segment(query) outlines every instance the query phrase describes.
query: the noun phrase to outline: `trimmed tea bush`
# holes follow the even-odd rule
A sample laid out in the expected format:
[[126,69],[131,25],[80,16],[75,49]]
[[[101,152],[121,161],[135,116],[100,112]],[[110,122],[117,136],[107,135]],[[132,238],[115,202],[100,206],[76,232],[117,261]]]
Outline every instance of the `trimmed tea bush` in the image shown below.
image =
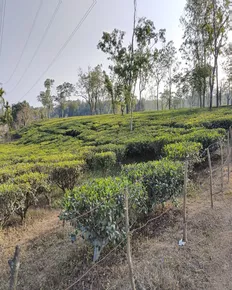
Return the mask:
[[53,165],[53,168],[49,169],[51,170],[50,175],[50,181],[56,185],[65,192],[67,190],[72,190],[77,183],[80,179],[82,175],[84,166],[84,162],[82,161],[66,161],[62,162],[59,162]]
[[93,153],[88,156],[86,160],[86,162],[89,168],[90,169],[94,171],[104,171],[104,172],[108,171],[113,168],[116,164],[116,154],[113,152],[102,152],[100,153]]
[[48,190],[48,182],[47,184],[48,177],[46,174],[42,174],[37,172],[31,172],[14,178],[14,183],[18,186],[18,190],[16,195],[15,206],[15,213],[20,216],[21,220],[23,221],[26,217],[27,212],[30,207],[36,205],[39,199],[39,197],[44,191]]
[[83,237],[93,245],[94,249],[94,262],[98,259],[101,251],[106,244],[111,243],[119,242],[125,235],[124,199],[125,190],[127,189],[129,194],[129,202],[130,220],[131,224],[135,223],[139,217],[147,213],[147,198],[143,187],[141,183],[137,182],[133,184],[124,178],[115,178],[109,177],[104,179],[102,178],[94,180],[79,187],[75,187],[73,191],[66,192],[64,203],[64,211],[60,218],[67,220],[70,220],[77,230],[81,232]]
[[191,161],[191,163],[195,163],[200,161],[200,150],[201,152],[203,146],[202,145],[201,143],[191,142],[178,142],[180,143],[169,144],[164,146],[164,155],[169,159],[176,161],[176,160],[183,161],[187,159]]
[[14,213],[16,209],[16,203],[17,197],[16,199],[17,194],[19,191],[20,190],[18,186],[14,184],[0,184],[0,227],[4,227],[5,226],[9,219]]
[[151,162],[128,165],[124,166],[122,172],[123,176],[127,177],[132,183],[138,182],[142,184],[147,192],[148,198],[148,207],[152,210],[153,206],[164,202],[177,195],[182,191],[184,179],[183,168],[183,164],[179,162],[175,162],[168,160],[162,160],[160,161],[155,161]]

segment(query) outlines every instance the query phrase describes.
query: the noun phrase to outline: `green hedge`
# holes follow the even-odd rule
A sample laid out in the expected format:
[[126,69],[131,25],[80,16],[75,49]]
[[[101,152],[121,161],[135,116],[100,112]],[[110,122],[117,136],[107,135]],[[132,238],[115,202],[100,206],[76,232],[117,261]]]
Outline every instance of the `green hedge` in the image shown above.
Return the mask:
[[176,160],[183,161],[187,159],[191,160],[193,164],[200,161],[200,153],[203,147],[201,143],[191,142],[178,142],[180,143],[169,144],[164,146],[164,150],[163,151],[165,156],[169,159],[176,161]]
[[86,158],[86,162],[90,170],[97,171],[104,171],[106,172],[116,165],[116,159],[117,161],[116,154],[113,152],[101,152],[99,153],[92,153]]
[[109,177],[104,179],[102,178],[94,180],[79,187],[75,187],[73,191],[68,192],[65,196],[64,205],[64,211],[60,218],[67,220],[70,220],[77,230],[81,232],[84,238],[92,244],[94,248],[94,260],[97,260],[103,247],[109,243],[121,241],[125,234],[125,224],[124,209],[125,205],[124,196],[125,190],[128,190],[129,196],[129,212],[131,224],[135,223],[140,216],[146,214],[147,210],[147,197],[141,183],[137,182],[133,183],[133,184],[124,178],[115,178]]
[[144,187],[147,193],[148,197],[148,206],[151,210],[153,206],[164,202],[177,195],[182,191],[183,183],[183,164],[179,162],[175,162],[168,160],[162,160],[160,161],[155,161],[151,162],[128,165],[124,166],[122,170],[122,174],[129,179],[132,183],[137,182],[141,183]]
[[81,177],[84,170],[85,164],[83,161],[62,161],[64,162],[54,163],[55,164],[49,166],[49,170],[50,172],[49,177],[50,181],[56,185],[65,192],[67,190],[71,190],[77,185],[80,180]]

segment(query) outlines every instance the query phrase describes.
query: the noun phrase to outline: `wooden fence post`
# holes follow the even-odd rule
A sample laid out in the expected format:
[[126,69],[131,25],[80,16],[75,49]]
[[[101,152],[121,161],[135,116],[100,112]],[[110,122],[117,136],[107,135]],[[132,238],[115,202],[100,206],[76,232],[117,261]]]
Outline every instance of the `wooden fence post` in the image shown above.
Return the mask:
[[183,242],[187,242],[187,227],[186,210],[187,193],[188,174],[188,162],[186,159],[185,164],[184,178],[184,182],[183,199]]
[[210,190],[211,204],[211,208],[213,208],[213,182],[212,173],[211,158],[209,148],[207,148],[208,161],[209,165],[210,179]]
[[131,284],[132,290],[136,290],[135,285],[133,270],[132,260],[131,253],[130,233],[129,220],[129,210],[128,193],[128,189],[126,189],[125,192],[125,218],[126,226],[127,244],[127,256],[129,271],[129,276]]
[[230,157],[231,159],[230,154],[231,154],[230,143],[230,131],[228,131],[227,140],[227,146],[228,146],[227,150],[228,158],[227,156],[228,168],[227,167],[228,174],[228,184],[230,180]]
[[221,141],[220,144],[220,148],[221,162],[221,192],[223,192],[223,185],[224,187],[223,180],[223,175],[224,167],[223,152],[223,145]]
[[15,290],[17,289],[18,275],[20,264],[20,250],[19,246],[16,246],[14,256],[12,260],[9,260],[10,272],[11,272],[10,279],[10,285],[9,289],[11,290]]
[[230,125],[229,129],[230,139],[230,145],[232,145],[232,129]]

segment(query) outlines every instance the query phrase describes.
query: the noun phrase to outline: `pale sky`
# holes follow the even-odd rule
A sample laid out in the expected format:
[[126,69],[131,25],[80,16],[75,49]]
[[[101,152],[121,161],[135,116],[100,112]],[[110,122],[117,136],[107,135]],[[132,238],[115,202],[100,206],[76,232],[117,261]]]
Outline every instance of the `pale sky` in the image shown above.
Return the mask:
[[[11,92],[12,89],[21,77],[30,62],[35,51],[50,20],[57,4],[59,0],[44,0],[36,22],[27,46],[15,73],[8,83],[4,84],[9,78],[14,70],[16,65],[20,58],[31,28],[33,20],[41,0],[6,0],[6,5],[2,51],[0,58],[0,80],[3,84],[3,88],[7,93],[5,97],[11,104],[25,99],[32,105],[38,105],[37,96],[43,88],[43,83],[46,78],[51,78],[55,80],[55,87],[66,81],[70,82],[74,84],[77,82],[77,74],[79,66],[85,71],[89,65],[93,67],[102,62],[105,69],[109,66],[106,57],[101,51],[98,51],[96,46],[102,35],[103,31],[111,32],[115,28],[126,31],[129,40],[131,37],[133,14],[133,0],[98,0],[92,11],[59,57],[34,88],[24,97],[25,93],[30,89],[43,73],[66,41],[80,20],[93,2],[93,0],[63,0],[55,19],[44,41],[26,74],[18,86]],[[147,17],[153,21],[157,30],[165,27],[167,31],[166,35],[167,41],[173,40],[177,49],[181,45],[182,31],[179,23],[179,19],[182,14],[186,0],[137,0],[138,4],[137,17]],[[2,4],[4,1],[0,0],[0,16],[2,11]]]

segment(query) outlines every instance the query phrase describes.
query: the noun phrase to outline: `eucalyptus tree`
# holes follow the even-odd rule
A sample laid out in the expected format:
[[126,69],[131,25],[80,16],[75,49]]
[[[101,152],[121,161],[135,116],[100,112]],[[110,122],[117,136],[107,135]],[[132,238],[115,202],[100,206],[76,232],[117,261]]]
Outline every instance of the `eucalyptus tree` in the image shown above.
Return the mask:
[[78,77],[78,81],[76,87],[76,91],[77,95],[86,100],[86,101],[89,105],[91,113],[92,114],[96,114],[100,111],[99,107],[101,99],[104,96],[105,92],[105,78],[101,65],[97,65],[97,66],[93,68],[89,67],[87,72],[83,72],[83,70],[79,68]]
[[142,94],[148,82],[152,61],[152,52],[151,47],[155,45],[159,39],[164,39],[165,30],[163,29],[157,32],[155,28],[154,24],[151,20],[144,18],[140,18],[134,30],[134,35],[133,46],[131,42],[128,46],[124,45],[125,32],[115,29],[114,29],[112,33],[104,32],[102,38],[98,44],[98,48],[108,55],[108,59],[112,61],[112,63],[109,68],[118,76],[118,78],[124,87],[124,99],[127,113],[129,113],[132,106],[135,89],[137,82],[139,81],[140,98],[142,98]]
[[112,109],[113,114],[116,114],[116,109],[118,104],[119,105],[121,106],[121,112],[123,113],[124,110],[122,110],[124,106],[121,99],[122,99],[123,87],[122,83],[119,81],[117,76],[115,76],[115,74],[108,75],[105,71],[103,71],[104,77],[104,84],[106,89],[106,93],[107,93],[111,101]]
[[50,115],[53,108],[53,102],[54,98],[51,93],[51,90],[54,83],[54,80],[52,79],[46,79],[44,83],[45,91],[41,91],[38,97],[37,96],[38,101],[42,103],[43,106],[46,111],[47,118],[50,118]]
[[0,115],[3,116],[4,114],[4,112],[5,100],[3,96],[5,94],[5,90],[4,92],[3,88],[0,88]]
[[167,72],[166,77],[166,82],[169,93],[168,106],[168,107],[170,110],[172,106],[173,86],[175,76],[178,72],[178,71],[180,64],[177,57],[177,51],[174,45],[174,43],[175,42],[171,41],[167,43],[164,48],[163,57],[164,64]]
[[[228,26],[229,2],[228,0],[207,0],[203,1],[199,0],[188,0],[185,6],[185,12],[181,20],[181,22],[184,28],[184,32],[182,50],[182,54],[186,61],[187,65],[191,64],[194,75],[195,85],[195,89],[199,96],[200,106],[205,106],[206,93],[208,85],[210,90],[209,105],[212,109],[213,101],[213,95],[215,84],[215,78],[216,80],[216,103],[219,107],[219,87],[218,64],[218,60],[226,41]],[[209,80],[209,84],[207,84],[207,80]]]
[[64,118],[64,112],[67,105],[67,101],[70,97],[71,95],[75,90],[75,89],[74,85],[68,82],[64,82],[64,83],[58,86],[57,85],[56,91],[57,89],[57,96],[53,98],[55,99],[55,100],[58,104],[60,108],[60,117]]

